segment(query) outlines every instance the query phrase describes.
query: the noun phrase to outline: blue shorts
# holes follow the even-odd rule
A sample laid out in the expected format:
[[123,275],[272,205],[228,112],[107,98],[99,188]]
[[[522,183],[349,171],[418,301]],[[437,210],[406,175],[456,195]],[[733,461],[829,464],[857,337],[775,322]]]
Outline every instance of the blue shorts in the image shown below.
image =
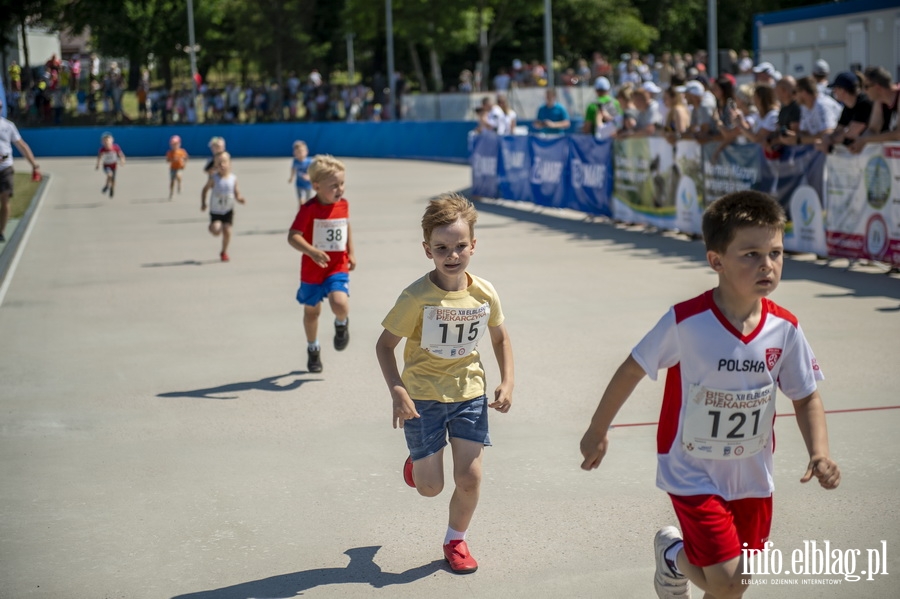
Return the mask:
[[349,297],[349,273],[343,272],[336,273],[328,277],[320,284],[314,284],[302,282],[298,290],[296,297],[297,301],[302,305],[315,306],[324,300],[331,292],[345,292]]
[[447,437],[468,440],[487,446],[491,445],[488,426],[488,402],[485,394],[481,397],[457,403],[445,403],[427,400],[413,400],[420,417],[404,421],[404,430],[408,448],[413,461],[419,460],[434,454],[447,445]]
[[116,170],[116,164],[105,164],[107,165],[103,165],[103,172],[108,175],[113,176],[111,177],[115,178]]

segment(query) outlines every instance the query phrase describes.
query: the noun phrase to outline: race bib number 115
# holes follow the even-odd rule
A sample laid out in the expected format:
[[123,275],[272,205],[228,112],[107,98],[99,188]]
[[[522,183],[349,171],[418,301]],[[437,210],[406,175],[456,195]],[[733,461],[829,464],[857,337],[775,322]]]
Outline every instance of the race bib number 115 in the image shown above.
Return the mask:
[[421,347],[432,354],[447,359],[454,359],[466,356],[474,351],[479,341],[487,329],[490,316],[490,305],[485,303],[477,308],[450,308],[439,306],[426,306],[424,309]]

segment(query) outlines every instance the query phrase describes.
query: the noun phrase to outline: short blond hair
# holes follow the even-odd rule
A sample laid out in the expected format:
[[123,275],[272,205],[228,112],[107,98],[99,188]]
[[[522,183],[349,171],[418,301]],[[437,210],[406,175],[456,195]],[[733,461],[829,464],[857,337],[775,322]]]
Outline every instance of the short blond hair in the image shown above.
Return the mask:
[[442,194],[431,200],[421,221],[425,243],[430,243],[432,232],[438,227],[455,223],[461,217],[469,226],[470,233],[474,238],[474,227],[477,220],[477,211],[471,201],[459,193],[450,192]]
[[303,148],[308,150],[308,146],[307,145],[304,141],[300,140],[297,140],[293,142],[293,149]]
[[312,161],[308,169],[309,180],[313,183],[318,183],[336,174],[345,172],[345,168],[344,164],[333,156],[328,154],[322,154],[316,156]]

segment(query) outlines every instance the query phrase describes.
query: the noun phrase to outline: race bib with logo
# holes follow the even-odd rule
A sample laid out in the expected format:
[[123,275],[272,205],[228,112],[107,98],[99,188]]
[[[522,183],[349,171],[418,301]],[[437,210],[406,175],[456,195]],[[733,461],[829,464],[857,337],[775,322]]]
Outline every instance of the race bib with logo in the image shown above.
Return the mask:
[[424,307],[421,347],[436,356],[447,359],[454,359],[466,356],[472,353],[487,329],[490,316],[490,307],[487,302],[478,307],[472,308],[450,308],[439,306],[428,306]]
[[347,246],[348,224],[348,218],[338,218],[336,219],[315,219],[313,229],[313,246],[317,249],[327,252],[341,252],[345,251]]
[[772,433],[772,427],[775,411],[775,384],[757,389],[744,391],[725,391],[698,385],[690,385],[682,436],[682,442],[685,452],[696,458],[721,460],[742,459],[755,455],[768,446]]
[[211,212],[219,214],[224,214],[233,209],[235,202],[235,198],[233,195],[225,194],[221,194],[213,193],[211,200]]

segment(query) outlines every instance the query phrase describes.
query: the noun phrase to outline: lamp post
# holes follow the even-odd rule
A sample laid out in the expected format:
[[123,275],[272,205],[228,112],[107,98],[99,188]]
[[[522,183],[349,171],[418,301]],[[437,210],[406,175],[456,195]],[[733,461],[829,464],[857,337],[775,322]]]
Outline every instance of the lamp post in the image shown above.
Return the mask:
[[189,35],[189,45],[187,49],[190,57],[191,76],[192,84],[193,96],[196,97],[198,84],[197,79],[198,69],[197,71],[196,54],[197,46],[195,40],[193,9],[193,0],[187,0],[188,33]]
[[394,48],[393,31],[392,8],[392,0],[385,0],[386,20],[387,46],[387,57],[388,63],[387,68],[388,72],[387,74],[389,85],[389,96],[387,104],[384,108],[388,110],[388,120],[394,120],[396,115],[393,109],[395,100],[396,86],[394,75]]

